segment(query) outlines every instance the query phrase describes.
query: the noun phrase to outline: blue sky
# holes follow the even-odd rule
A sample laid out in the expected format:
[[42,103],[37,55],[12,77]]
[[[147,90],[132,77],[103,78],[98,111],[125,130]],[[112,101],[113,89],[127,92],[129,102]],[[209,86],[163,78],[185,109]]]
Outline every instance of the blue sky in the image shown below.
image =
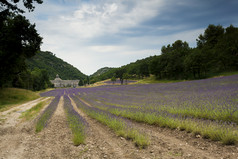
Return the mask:
[[172,43],[177,40],[187,41],[191,47],[196,47],[196,38],[203,33],[209,24],[221,25],[225,28],[231,24],[238,28],[238,0],[44,0],[44,4],[37,5],[34,12],[24,14],[29,18],[32,23],[36,23],[36,27],[39,33],[43,38],[43,43],[41,47],[42,51],[51,51],[58,57],[73,65],[82,72],[88,75],[92,74],[100,68],[105,67],[118,67],[140,59],[155,55],[159,55],[161,47]]

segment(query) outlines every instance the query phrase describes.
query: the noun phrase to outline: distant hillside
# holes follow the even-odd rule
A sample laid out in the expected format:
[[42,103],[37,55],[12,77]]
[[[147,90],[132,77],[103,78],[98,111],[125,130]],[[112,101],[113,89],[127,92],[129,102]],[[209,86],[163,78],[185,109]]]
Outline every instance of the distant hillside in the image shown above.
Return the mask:
[[138,60],[129,64],[122,66],[118,68],[112,68],[106,69],[109,67],[107,67],[100,69],[92,75],[90,77],[90,83],[92,83],[105,80],[107,79],[111,79],[114,75],[117,78],[122,78],[120,77],[124,75],[122,74],[128,74],[130,79],[139,79],[144,77],[149,76],[149,63],[150,63],[152,59],[156,58],[156,56],[151,57],[153,56]]
[[67,79],[71,80],[78,79],[82,79],[86,78],[86,75],[73,66],[69,64],[61,59],[55,56],[53,53],[47,51],[45,52],[40,52],[30,59],[29,58],[26,62],[30,70],[33,70],[34,68],[45,69],[48,71],[50,79],[54,79],[56,76],[57,73],[59,75],[61,79]]
[[102,68],[98,70],[93,74],[89,77],[96,77],[101,75],[111,70],[112,69],[114,68],[105,67],[103,68]]

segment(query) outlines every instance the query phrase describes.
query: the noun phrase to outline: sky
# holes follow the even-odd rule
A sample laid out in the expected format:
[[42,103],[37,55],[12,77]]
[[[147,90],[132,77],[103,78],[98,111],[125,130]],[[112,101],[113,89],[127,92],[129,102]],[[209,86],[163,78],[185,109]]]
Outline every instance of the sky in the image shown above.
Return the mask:
[[77,68],[83,73],[87,75],[91,75],[99,69],[103,67],[119,67],[128,64],[137,60],[156,55],[160,55],[162,46],[174,43],[177,39],[188,42],[190,47],[196,47],[196,40],[201,33],[202,35],[209,24],[220,25],[227,27],[231,24],[238,28],[238,0],[43,0],[44,4],[35,4],[35,8],[34,12],[24,14],[31,22],[36,24],[36,28],[43,39],[43,43],[41,46],[41,51],[50,51],[60,58]]

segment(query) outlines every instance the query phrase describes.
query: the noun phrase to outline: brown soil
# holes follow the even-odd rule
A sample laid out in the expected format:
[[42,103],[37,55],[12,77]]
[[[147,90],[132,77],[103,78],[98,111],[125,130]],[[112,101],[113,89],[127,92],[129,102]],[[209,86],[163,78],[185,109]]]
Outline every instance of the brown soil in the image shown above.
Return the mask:
[[86,143],[79,146],[74,146],[72,140],[72,134],[67,124],[65,113],[63,107],[63,98],[61,98],[59,104],[48,125],[48,126],[39,133],[35,133],[35,120],[22,122],[19,118],[20,114],[33,106],[42,100],[47,100],[42,98],[33,102],[13,108],[0,114],[0,158],[18,158],[16,159],[34,158],[38,159],[45,158],[78,158],[99,159],[103,158],[114,159],[148,159],[153,158],[170,159],[174,158],[209,159],[217,158],[230,159],[238,159],[238,146],[225,146],[220,143],[200,138],[188,133],[177,130],[171,130],[148,125],[140,123],[132,122],[132,126],[147,134],[151,140],[151,144],[145,149],[138,149],[132,141],[117,136],[107,127],[89,117],[77,108],[73,100],[72,103],[75,109],[88,123]]
[[[34,120],[27,122],[22,122],[22,121],[19,117],[21,116],[22,112],[24,112],[34,106],[38,103],[42,101],[48,100],[49,98],[40,98],[33,101],[17,106],[6,111],[0,113],[1,124],[0,125],[0,158],[7,158],[11,159],[18,158],[21,156],[24,151],[25,147],[23,143],[24,143],[32,132],[32,128],[34,124]],[[48,103],[51,101],[49,99]]]

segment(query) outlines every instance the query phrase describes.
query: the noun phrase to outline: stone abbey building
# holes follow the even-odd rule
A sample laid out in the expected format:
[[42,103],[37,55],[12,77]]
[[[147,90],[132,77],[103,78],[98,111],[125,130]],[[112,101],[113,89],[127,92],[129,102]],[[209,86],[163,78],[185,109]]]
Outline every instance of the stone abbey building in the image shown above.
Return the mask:
[[74,88],[78,86],[79,80],[61,80],[63,79],[59,78],[59,75],[57,74],[55,79],[54,80],[50,80],[51,83],[55,85],[54,86],[55,88],[66,87],[74,87]]

